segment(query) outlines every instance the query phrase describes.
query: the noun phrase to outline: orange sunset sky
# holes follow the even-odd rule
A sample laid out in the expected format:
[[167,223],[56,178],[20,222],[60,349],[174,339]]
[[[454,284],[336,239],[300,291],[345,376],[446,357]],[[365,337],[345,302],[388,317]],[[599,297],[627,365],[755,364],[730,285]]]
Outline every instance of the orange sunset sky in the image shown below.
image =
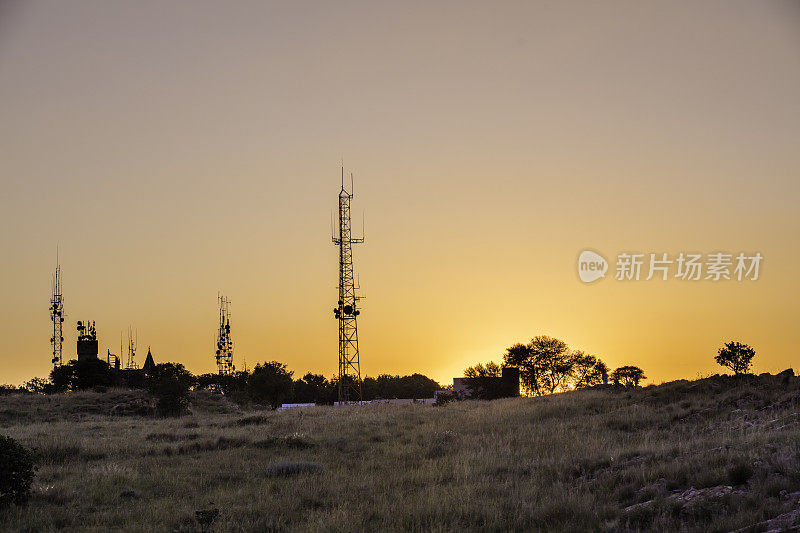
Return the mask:
[[[218,290],[231,298],[236,365],[279,359],[300,375],[310,370],[332,376],[337,368],[337,326],[331,311],[336,301],[337,253],[330,239],[330,218],[337,205],[340,161],[355,174],[354,228],[366,221],[366,243],[354,249],[364,299],[359,324],[362,374],[423,372],[445,384],[477,361],[500,360],[506,347],[539,334],[555,336],[616,366],[639,364],[653,383],[719,371],[712,358],[723,341],[734,339],[754,346],[756,372],[797,368],[800,162],[800,3],[787,1],[611,2],[374,2],[0,0],[0,200],[2,305],[0,309],[0,383],[17,384],[50,371],[48,299],[58,246],[64,275],[66,357],[75,357],[76,320],[96,320],[101,354],[118,351],[121,330],[138,329],[140,364],[149,344],[157,361],[178,361],[195,373],[213,372]],[[667,253],[760,252],[764,257],[758,281],[615,281],[613,263],[619,252]],[[597,250],[612,263],[606,279],[584,285],[577,276],[576,260],[582,249]]]

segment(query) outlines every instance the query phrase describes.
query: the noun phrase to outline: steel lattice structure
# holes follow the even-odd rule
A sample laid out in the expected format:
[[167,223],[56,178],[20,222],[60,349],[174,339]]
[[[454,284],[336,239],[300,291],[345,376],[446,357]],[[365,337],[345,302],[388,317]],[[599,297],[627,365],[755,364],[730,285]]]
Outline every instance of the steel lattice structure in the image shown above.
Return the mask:
[[54,367],[60,366],[63,362],[62,351],[63,353],[63,327],[64,317],[61,270],[57,260],[57,264],[52,282],[52,294],[50,302],[50,314],[53,325],[53,334],[51,338],[52,352],[52,363]]
[[129,327],[128,336],[128,341],[127,358],[126,369],[138,369],[135,359],[137,347],[138,335],[138,331],[134,332],[131,327]]
[[352,238],[350,206],[353,196],[352,178],[351,174],[351,192],[346,191],[344,184],[344,172],[342,168],[342,184],[339,196],[339,220],[338,235],[333,235],[332,240],[339,248],[339,299],[333,312],[339,323],[339,373],[338,394],[339,404],[355,402],[361,403],[362,397],[357,324],[357,317],[360,313],[356,304],[361,298],[355,294],[357,288],[354,277],[352,250],[352,244],[362,243],[365,238]]
[[230,328],[230,301],[222,295],[218,295],[219,309],[219,328],[217,337],[216,352],[216,359],[219,375],[227,375],[232,374],[235,370],[233,363],[233,345]]

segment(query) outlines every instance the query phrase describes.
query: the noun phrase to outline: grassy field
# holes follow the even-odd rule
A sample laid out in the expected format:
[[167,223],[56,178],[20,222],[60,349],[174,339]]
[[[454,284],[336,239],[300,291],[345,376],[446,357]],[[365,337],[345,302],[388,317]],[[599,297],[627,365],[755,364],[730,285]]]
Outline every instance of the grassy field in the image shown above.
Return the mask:
[[714,377],[692,382],[682,381],[636,390],[588,390],[543,397],[425,406],[320,407],[280,412],[236,410],[236,406],[209,395],[195,396],[193,414],[173,420],[141,416],[148,400],[138,392],[79,393],[47,397],[17,395],[0,397],[0,431],[35,449],[40,464],[30,503],[0,513],[0,530],[262,531],[275,530],[329,531],[578,530],[619,531],[623,530],[767,531],[800,519],[800,378],[764,377]]

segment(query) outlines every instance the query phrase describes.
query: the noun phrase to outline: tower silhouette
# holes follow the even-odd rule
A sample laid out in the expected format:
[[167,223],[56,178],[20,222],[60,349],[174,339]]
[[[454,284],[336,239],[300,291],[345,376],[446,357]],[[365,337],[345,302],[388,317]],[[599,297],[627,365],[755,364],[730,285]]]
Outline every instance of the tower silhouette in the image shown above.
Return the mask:
[[218,295],[219,309],[219,325],[216,348],[216,359],[219,375],[227,375],[232,374],[235,370],[233,363],[233,345],[230,327],[230,300],[223,295]]
[[138,335],[138,331],[134,332],[131,327],[129,327],[128,336],[128,341],[127,358],[126,369],[138,369],[135,359],[137,346]]
[[53,325],[53,334],[51,338],[52,352],[52,363],[54,367],[60,366],[63,362],[62,351],[63,353],[63,328],[64,316],[62,286],[62,281],[60,265],[57,258],[57,264],[52,282],[52,293],[50,303],[50,314]]
[[354,277],[352,250],[352,244],[362,243],[365,238],[352,238],[350,206],[353,197],[352,174],[351,175],[351,188],[349,192],[344,187],[344,171],[342,167],[341,189],[338,196],[339,204],[339,218],[338,235],[332,235],[332,240],[339,248],[339,282],[338,289],[339,295],[337,306],[332,310],[339,323],[339,367],[338,400],[340,405],[352,402],[361,402],[362,398],[357,323],[357,318],[360,313],[356,305],[361,298],[355,294],[357,287]]

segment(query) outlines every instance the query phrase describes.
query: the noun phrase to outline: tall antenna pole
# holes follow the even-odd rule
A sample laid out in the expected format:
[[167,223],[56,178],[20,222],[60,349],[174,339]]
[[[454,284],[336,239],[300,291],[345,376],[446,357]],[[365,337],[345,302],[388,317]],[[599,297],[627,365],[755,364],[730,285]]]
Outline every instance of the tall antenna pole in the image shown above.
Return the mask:
[[137,346],[138,330],[135,334],[133,330],[129,325],[128,340],[128,352],[126,368],[129,369],[134,369],[138,368],[135,361],[135,358]]
[[50,303],[50,314],[53,325],[53,333],[51,338],[52,352],[52,363],[55,368],[63,364],[63,327],[64,317],[61,270],[57,252],[57,264],[52,281],[52,293]]
[[217,337],[216,352],[216,359],[219,375],[227,375],[232,374],[235,370],[233,362],[233,345],[230,327],[230,300],[223,295],[218,294],[219,312],[219,328]]
[[332,235],[332,241],[339,247],[339,283],[338,287],[339,297],[336,308],[332,311],[339,324],[339,369],[338,400],[340,405],[352,402],[361,402],[362,396],[357,326],[357,317],[360,313],[356,303],[361,299],[356,293],[352,253],[352,244],[362,243],[364,238],[352,238],[350,206],[353,197],[351,181],[351,192],[346,191],[344,183],[344,170],[342,166],[341,189],[339,195],[339,226],[338,235]]

